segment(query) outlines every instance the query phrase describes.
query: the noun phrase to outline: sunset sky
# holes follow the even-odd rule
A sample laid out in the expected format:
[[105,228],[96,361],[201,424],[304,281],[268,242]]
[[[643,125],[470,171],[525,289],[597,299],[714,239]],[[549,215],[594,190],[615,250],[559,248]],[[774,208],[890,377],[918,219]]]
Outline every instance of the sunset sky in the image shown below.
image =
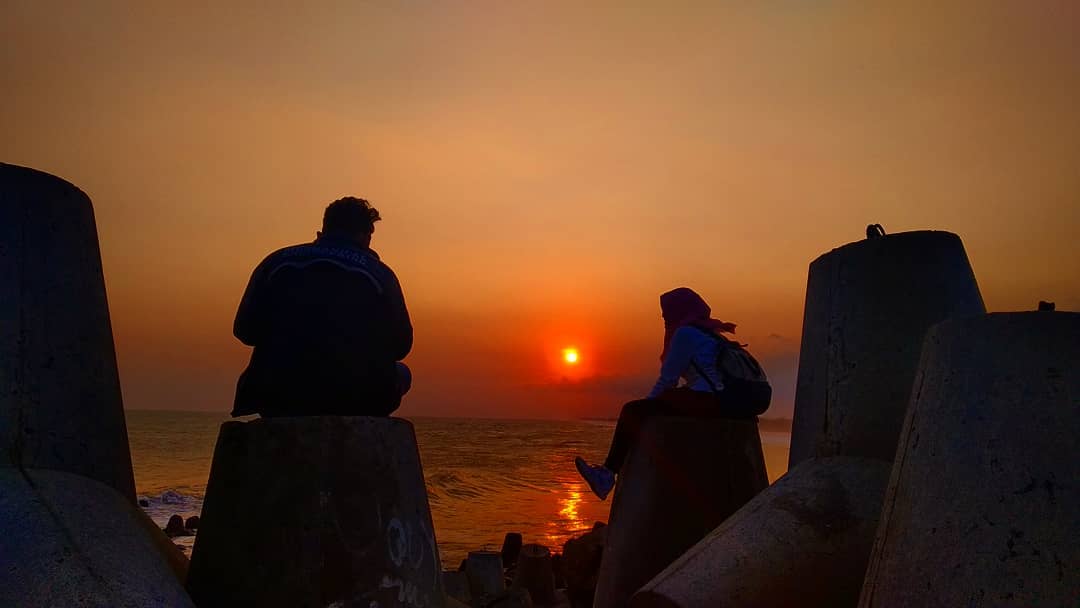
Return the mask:
[[[233,314],[251,270],[271,249],[313,239],[326,203],[345,194],[366,197],[383,213],[372,245],[399,275],[413,317],[417,343],[408,360],[416,377],[401,414],[518,417],[606,416],[649,390],[657,371],[662,332],[657,296],[678,285],[696,288],[762,360],[777,388],[774,416],[790,416],[808,262],[829,249],[862,237],[866,223],[882,223],[889,232],[942,228],[962,236],[989,310],[1032,309],[1040,299],[1057,301],[1059,309],[1080,309],[1080,2],[846,2],[782,0],[768,3],[342,2],[301,9],[296,2],[261,2],[224,9],[215,2],[63,2],[8,0],[0,26],[0,160],[48,171],[78,184],[94,200],[126,408],[227,410],[249,351],[231,336]],[[576,365],[564,361],[566,348],[578,349]]]

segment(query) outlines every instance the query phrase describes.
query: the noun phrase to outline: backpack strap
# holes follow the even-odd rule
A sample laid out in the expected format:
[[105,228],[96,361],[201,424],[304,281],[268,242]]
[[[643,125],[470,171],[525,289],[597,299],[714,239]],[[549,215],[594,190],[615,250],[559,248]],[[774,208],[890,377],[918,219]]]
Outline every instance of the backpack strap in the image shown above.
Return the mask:
[[[719,349],[729,348],[728,340],[712,331],[700,327],[692,326],[717,342]],[[691,357],[690,363],[695,370],[707,383],[714,394],[719,394],[721,391],[717,389],[716,385],[712,380]],[[716,373],[720,374],[719,368]],[[718,351],[718,360],[720,353]]]

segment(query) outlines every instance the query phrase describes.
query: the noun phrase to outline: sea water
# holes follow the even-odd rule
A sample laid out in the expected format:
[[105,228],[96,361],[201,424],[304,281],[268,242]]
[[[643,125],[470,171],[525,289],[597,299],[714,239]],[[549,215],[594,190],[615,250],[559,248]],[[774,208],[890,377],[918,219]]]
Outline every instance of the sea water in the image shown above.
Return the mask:
[[[550,421],[413,418],[440,555],[447,568],[455,568],[471,549],[499,549],[506,532],[520,532],[526,543],[540,543],[559,551],[567,539],[590,529],[595,521],[607,521],[611,500],[598,501],[574,469],[573,460],[578,454],[591,462],[603,462],[614,426],[614,421]],[[220,413],[159,411],[127,411],[126,416],[137,490],[150,515],[162,528],[173,513],[186,517],[200,513],[218,430],[228,416]],[[786,469],[790,433],[763,430],[761,434],[770,481],[777,479]],[[194,537],[177,537],[174,541],[190,550]]]

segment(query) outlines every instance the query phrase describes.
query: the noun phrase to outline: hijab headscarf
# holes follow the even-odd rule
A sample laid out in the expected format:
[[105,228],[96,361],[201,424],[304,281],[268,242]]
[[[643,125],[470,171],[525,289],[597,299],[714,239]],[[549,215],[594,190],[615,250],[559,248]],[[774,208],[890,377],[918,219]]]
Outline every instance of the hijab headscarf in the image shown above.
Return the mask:
[[680,327],[691,325],[702,329],[730,333],[735,333],[736,325],[732,323],[726,322],[711,318],[711,309],[699,294],[686,287],[680,287],[660,295],[660,304],[665,326],[664,342],[661,360],[666,356],[673,335]]

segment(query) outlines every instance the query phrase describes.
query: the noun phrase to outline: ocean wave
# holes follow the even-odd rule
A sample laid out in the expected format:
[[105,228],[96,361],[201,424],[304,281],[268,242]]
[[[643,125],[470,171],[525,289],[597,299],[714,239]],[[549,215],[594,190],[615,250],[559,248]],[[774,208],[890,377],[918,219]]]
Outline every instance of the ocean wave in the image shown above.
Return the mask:
[[139,504],[149,503],[152,505],[178,505],[182,506],[197,501],[201,503],[203,496],[201,493],[193,493],[189,494],[173,489],[168,489],[156,495],[138,495]]
[[138,495],[138,503],[145,513],[160,527],[164,528],[172,515],[179,515],[185,519],[193,515],[201,515],[203,500],[203,494],[187,494],[174,489],[168,489],[156,495]]

